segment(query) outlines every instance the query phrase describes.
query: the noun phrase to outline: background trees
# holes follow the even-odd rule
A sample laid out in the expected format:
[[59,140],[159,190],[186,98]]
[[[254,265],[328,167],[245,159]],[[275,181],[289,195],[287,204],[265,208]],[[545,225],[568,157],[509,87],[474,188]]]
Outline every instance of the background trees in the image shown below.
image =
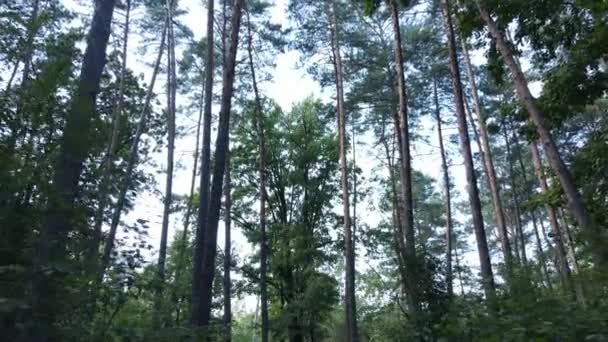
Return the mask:
[[[42,340],[159,340],[201,338],[231,340],[354,341],[538,339],[601,340],[608,336],[605,314],[606,261],[608,104],[606,100],[607,7],[599,2],[550,0],[531,4],[513,1],[401,1],[293,0],[284,4],[265,1],[207,1],[203,7],[193,1],[100,1],[78,5],[66,1],[20,0],[0,3],[0,312],[3,337],[17,341]],[[285,77],[284,60],[298,68],[298,81]],[[314,84],[313,95],[306,93],[304,84]],[[207,28],[198,22],[208,13]]]

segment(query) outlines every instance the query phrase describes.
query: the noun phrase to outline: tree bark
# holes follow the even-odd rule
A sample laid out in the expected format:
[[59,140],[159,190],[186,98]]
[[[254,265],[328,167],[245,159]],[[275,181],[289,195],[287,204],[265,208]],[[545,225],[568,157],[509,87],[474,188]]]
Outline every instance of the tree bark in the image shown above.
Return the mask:
[[[472,66],[466,41],[463,37],[460,37],[461,46],[465,64],[467,77],[469,81],[474,104],[474,109],[479,123],[480,137],[482,148],[480,148],[484,169],[489,187],[493,206],[494,217],[503,254],[503,257],[508,270],[512,270],[512,252],[508,237],[506,222],[499,188],[489,140],[489,136],[485,119],[483,112],[476,81]],[[474,121],[471,119],[473,126]]]
[[586,240],[590,244],[594,260],[599,265],[604,265],[608,260],[608,251],[603,240],[586,209],[581,196],[567,167],[562,159],[557,146],[549,129],[545,114],[539,106],[529,90],[526,79],[520,67],[517,63],[503,33],[498,27],[482,0],[475,0],[481,17],[486,24],[503,59],[511,72],[516,92],[520,101],[529,114],[535,125],[550,165],[557,176],[566,197],[569,209],[584,233]]
[[466,172],[467,185],[472,213],[474,229],[476,237],[481,269],[483,287],[487,299],[492,299],[495,295],[495,287],[492,268],[481,209],[481,205],[479,195],[468,133],[467,122],[464,106],[463,95],[455,43],[454,32],[452,24],[449,0],[442,0],[442,8],[446,33],[447,37],[450,62],[450,68],[452,77],[456,109],[458,121],[460,138]]
[[444,193],[446,224],[446,274],[447,292],[449,297],[452,297],[453,293],[452,253],[452,242],[453,228],[451,204],[451,197],[449,173],[445,148],[444,147],[441,116],[437,92],[437,81],[434,77],[433,82],[433,96],[435,108],[435,116],[437,124],[438,139],[442,164],[442,169]]
[[167,19],[165,21],[162,32],[161,40],[157,58],[154,65],[150,83],[140,115],[140,117],[129,153],[124,179],[121,185],[112,216],[109,233],[106,239],[96,282],[97,288],[101,283],[105,273],[110,263],[111,256],[120,219],[126,200],[127,193],[132,183],[132,179],[138,158],[139,144],[146,125],[149,113],[151,101],[154,93],[154,88],[159,70],[162,57],[165,46],[167,31]]
[[331,15],[330,24],[331,42],[335,80],[337,104],[337,121],[341,180],[343,215],[343,227],[346,271],[345,272],[345,294],[346,338],[347,342],[355,342],[359,340],[357,328],[355,284],[355,266],[354,243],[351,228],[347,162],[346,158],[347,154],[346,127],[346,117],[344,101],[343,69],[340,51],[336,0],[332,0],[329,12]]
[[243,0],[235,0],[231,21],[230,43],[223,78],[222,101],[220,111],[215,153],[215,162],[213,168],[213,181],[209,197],[207,217],[199,217],[199,228],[204,232],[202,261],[200,295],[197,307],[199,311],[196,315],[198,319],[195,324],[202,327],[208,327],[211,313],[212,291],[212,285],[215,273],[215,260],[217,244],[217,233],[225,168],[229,141],[229,127],[234,78],[238,43],[238,38],[241,20],[241,11],[243,4]]
[[94,222],[93,237],[89,253],[89,261],[97,260],[101,241],[102,227],[110,189],[110,183],[112,176],[113,164],[115,159],[116,149],[118,142],[124,97],[125,80],[127,63],[127,52],[129,31],[131,2],[130,0],[126,0],[125,21],[125,25],[123,33],[122,60],[120,73],[118,94],[115,105],[113,115],[113,124],[108,146],[106,151],[105,162],[102,166],[102,173],[99,192],[99,200]]
[[207,34],[206,40],[207,46],[204,103],[203,126],[203,133],[201,155],[201,164],[199,198],[199,205],[193,262],[193,269],[191,311],[191,318],[190,323],[195,326],[202,326],[202,319],[201,314],[203,310],[202,303],[202,299],[203,258],[205,242],[205,221],[208,217],[209,197],[211,150],[211,132],[213,89],[215,45],[214,38],[214,0],[207,0],[207,26],[206,30]]
[[231,210],[232,206],[231,197],[231,183],[230,160],[230,152],[228,149],[227,153],[225,177],[224,182],[224,198],[225,200],[224,207],[225,238],[223,268],[223,295],[224,299],[223,306],[223,324],[224,332],[223,336],[224,342],[230,342],[232,338],[231,329],[232,323],[231,296],[232,291],[231,286],[231,264],[232,260],[231,251]]
[[401,219],[405,236],[405,257],[407,277],[406,290],[408,294],[410,311],[416,313],[420,311],[420,301],[417,288],[416,275],[417,265],[413,209],[410,145],[409,126],[409,117],[407,109],[407,98],[403,62],[404,64],[399,19],[399,13],[397,0],[388,0],[388,4],[391,14],[391,19],[394,38],[393,43],[395,63],[395,68],[397,79],[397,90],[399,102],[398,116],[399,120],[395,124],[398,129],[400,160],[400,175],[401,195],[404,208],[403,215]]
[[59,145],[59,153],[56,161],[46,215],[46,219],[41,229],[35,256],[37,270],[33,280],[34,286],[32,297],[33,324],[35,328],[30,329],[31,340],[40,341],[49,341],[53,334],[53,323],[61,317],[56,301],[64,294],[59,287],[61,276],[55,271],[49,276],[47,270],[66,258],[65,248],[68,234],[74,227],[77,212],[74,208],[79,189],[78,183],[83,169],[84,162],[89,152],[91,124],[96,115],[96,101],[102,73],[106,60],[106,49],[111,29],[111,24],[116,0],[97,1],[88,35],[80,77]]
[[168,58],[168,78],[167,85],[168,105],[167,109],[168,125],[167,167],[164,204],[161,231],[161,237],[159,251],[157,275],[157,283],[154,312],[156,328],[161,328],[162,323],[161,319],[162,301],[165,283],[165,269],[170,212],[172,201],[172,189],[174,162],[175,139],[176,101],[176,87],[177,89],[176,76],[175,43],[173,16],[176,3],[172,0],[167,0],[168,34],[167,56]]
[[262,330],[261,332],[262,342],[267,342],[269,337],[268,297],[267,290],[267,256],[268,252],[266,228],[266,156],[265,137],[264,133],[265,127],[262,103],[257,84],[255,69],[253,59],[253,38],[251,29],[250,14],[248,9],[246,9],[248,39],[247,48],[250,72],[252,79],[252,86],[254,91],[255,113],[255,121],[258,138],[259,155],[258,158],[259,195],[260,197],[259,201],[260,248],[260,287]]

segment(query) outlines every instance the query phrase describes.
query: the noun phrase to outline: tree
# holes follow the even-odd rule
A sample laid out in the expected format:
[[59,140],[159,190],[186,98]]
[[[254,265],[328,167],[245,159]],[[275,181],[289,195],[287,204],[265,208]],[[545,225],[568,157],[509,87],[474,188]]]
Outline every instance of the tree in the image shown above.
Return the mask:
[[467,185],[472,213],[478,252],[481,266],[482,281],[485,294],[488,299],[492,299],[495,294],[495,286],[483,219],[481,211],[481,206],[471,151],[466,118],[464,107],[463,94],[456,51],[454,32],[452,24],[450,4],[448,0],[442,0],[442,6],[450,60],[450,67],[452,75],[452,79],[461,146],[466,170]]
[[213,91],[214,49],[214,0],[207,1],[207,15],[206,44],[207,50],[205,72],[205,87],[204,102],[203,125],[203,133],[201,155],[201,166],[199,203],[196,236],[192,283],[191,318],[191,324],[195,326],[203,325],[202,317],[204,308],[202,307],[203,299],[202,287],[203,265],[203,257],[205,242],[204,240],[205,236],[204,223],[208,216],[211,161],[211,112]]
[[269,331],[268,305],[267,284],[267,248],[266,221],[266,152],[264,133],[264,117],[261,99],[258,88],[253,58],[253,50],[251,26],[249,10],[246,8],[247,20],[247,31],[248,35],[247,48],[248,58],[254,96],[254,103],[256,115],[256,126],[259,142],[259,166],[258,170],[259,178],[259,192],[260,222],[259,222],[261,238],[260,255],[260,295],[262,323],[262,341],[267,342]]
[[196,314],[198,326],[207,327],[210,321],[212,293],[212,284],[215,272],[215,259],[217,243],[217,232],[225,166],[229,141],[229,124],[235,69],[238,40],[241,18],[242,0],[236,0],[232,12],[231,27],[229,47],[223,79],[222,96],[218,127],[218,135],[216,140],[215,159],[213,170],[213,180],[209,196],[208,211],[207,217],[201,217],[199,211],[199,229],[204,231],[204,244],[200,271],[195,268],[194,277],[200,272],[202,279],[199,289],[195,290],[201,295],[197,307],[200,312]]
[[401,221],[406,239],[405,244],[405,258],[408,283],[407,285],[411,311],[415,313],[420,310],[420,304],[415,283],[414,270],[417,264],[416,256],[412,194],[411,165],[410,147],[409,120],[407,109],[407,100],[403,64],[404,63],[400,30],[398,5],[396,0],[388,0],[392,21],[392,25],[394,38],[395,67],[397,83],[397,91],[399,100],[398,121],[395,122],[396,132],[400,155],[400,173],[401,195],[404,207],[403,215]]
[[[54,321],[59,319],[56,305],[59,293],[54,277],[61,277],[54,269],[56,264],[65,258],[65,247],[67,236],[77,216],[73,208],[78,188],[78,182],[89,147],[88,134],[92,120],[95,115],[95,101],[105,61],[107,44],[109,37],[113,12],[116,4],[116,0],[107,0],[96,4],[89,33],[78,86],[73,98],[70,112],[65,125],[53,177],[53,193],[48,203],[46,222],[42,229],[38,244],[36,257],[38,268],[34,283],[33,310],[35,314],[34,321],[37,328],[32,328],[31,337],[38,340],[45,340],[54,335],[52,326]],[[47,276],[45,269],[50,269],[51,277]]]
[[343,218],[344,242],[346,271],[345,274],[345,310],[347,337],[347,342],[358,341],[358,337],[356,317],[355,278],[355,264],[354,241],[352,236],[349,197],[346,143],[346,117],[344,105],[344,91],[342,62],[340,52],[340,45],[338,33],[337,8],[336,0],[332,0],[331,4],[328,5],[328,12],[331,13],[330,29],[331,35],[332,58],[334,69],[336,89],[337,106],[337,119],[339,150],[341,182],[342,192]]
[[546,121],[546,115],[538,105],[528,88],[527,81],[520,67],[513,58],[513,53],[504,36],[482,1],[476,1],[479,12],[496,44],[504,61],[510,70],[517,95],[522,104],[526,109],[535,126],[541,142],[546,153],[548,161],[559,180],[568,202],[568,207],[580,226],[585,231],[587,241],[592,245],[595,261],[601,264],[607,259],[602,252],[601,239],[593,238],[599,235],[587,211],[570,173],[566,165],[562,159]]
[[446,154],[443,139],[441,114],[439,104],[437,93],[437,81],[434,79],[433,86],[433,94],[435,105],[435,113],[437,124],[438,139],[440,151],[443,176],[444,198],[445,203],[446,237],[446,279],[448,296],[453,296],[452,253],[453,228],[452,215],[451,195],[450,186],[450,180]]

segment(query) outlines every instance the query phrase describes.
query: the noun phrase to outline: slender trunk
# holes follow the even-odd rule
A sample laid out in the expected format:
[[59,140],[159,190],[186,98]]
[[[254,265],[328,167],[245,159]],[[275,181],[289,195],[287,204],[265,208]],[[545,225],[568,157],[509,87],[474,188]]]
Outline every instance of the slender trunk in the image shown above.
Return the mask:
[[466,293],[464,289],[464,284],[462,276],[462,270],[461,270],[459,258],[458,253],[458,249],[456,245],[454,247],[454,255],[459,283],[461,291],[461,295],[466,295]]
[[262,329],[262,342],[267,342],[269,337],[268,297],[267,292],[267,254],[268,248],[267,244],[266,227],[266,156],[265,137],[264,133],[265,127],[262,103],[257,84],[255,69],[253,59],[253,38],[251,29],[250,14],[247,8],[247,23],[248,41],[247,48],[250,72],[252,77],[252,84],[254,92],[255,102],[255,114],[256,128],[259,140],[258,144],[259,150],[258,163],[259,188],[260,232],[260,286]]
[[[538,228],[537,219],[534,209],[530,213],[537,247],[537,251],[540,265],[548,288],[552,290],[552,284],[550,280],[547,263]],[[512,139],[517,155],[518,162],[524,183],[526,187],[526,201],[530,203],[531,197],[531,191],[529,188],[528,172],[524,164],[519,140],[511,121],[511,127]]]
[[223,77],[222,102],[220,110],[215,153],[215,162],[213,168],[213,180],[208,203],[207,217],[199,217],[199,227],[204,233],[204,244],[202,258],[200,296],[198,306],[199,312],[195,315],[199,320],[195,322],[198,326],[207,327],[210,319],[212,295],[212,285],[215,273],[215,260],[217,244],[217,233],[225,168],[229,141],[229,124],[232,100],[239,32],[241,19],[241,11],[243,4],[243,0],[235,0],[231,21],[230,45]]
[[[558,265],[557,269],[560,274],[564,288],[570,291],[574,291],[571,270],[567,258],[567,254],[562,237],[563,236],[558,221],[556,210],[548,204],[545,205],[546,208],[552,233],[554,237],[554,248]],[[548,187],[538,147],[534,141],[530,145],[531,154],[536,176],[540,186],[541,192],[544,193],[548,191]]]
[[346,270],[345,271],[345,294],[346,338],[347,342],[353,342],[358,341],[356,310],[355,287],[355,263],[354,246],[351,228],[351,223],[349,197],[347,162],[346,158],[347,154],[346,127],[346,117],[344,99],[343,70],[340,49],[339,35],[338,30],[337,7],[336,0],[332,0],[330,9],[331,19],[330,27],[331,33],[331,41],[333,60],[336,89],[337,107],[337,120],[339,151],[341,183],[343,211],[343,226]]
[[224,259],[223,262],[223,296],[224,301],[223,314],[224,342],[230,342],[232,338],[231,329],[232,318],[231,303],[231,247],[231,211],[232,207],[231,196],[231,184],[230,161],[230,153],[228,149],[228,156],[226,160],[226,166],[224,190],[225,205],[224,212],[225,234]]
[[404,207],[403,216],[401,220],[405,236],[406,270],[408,274],[406,288],[409,298],[410,311],[415,313],[420,311],[420,301],[418,293],[416,281],[417,267],[413,209],[411,170],[410,141],[409,130],[409,117],[407,109],[407,98],[403,63],[404,63],[400,30],[398,5],[396,0],[388,0],[394,37],[393,43],[394,47],[395,70],[397,78],[397,88],[399,103],[398,117],[399,121],[395,123],[398,127],[400,140],[399,149],[401,162],[400,175],[401,195]]
[[437,80],[433,78],[433,94],[435,109],[435,115],[437,123],[438,139],[442,164],[444,194],[446,223],[446,279],[448,296],[452,298],[453,292],[452,256],[452,232],[453,228],[451,206],[451,198],[449,174],[446,153],[444,146],[443,139],[441,115],[440,110],[437,92]]
[[131,1],[127,0],[125,12],[125,25],[123,35],[122,58],[121,69],[119,79],[119,85],[118,94],[113,113],[113,125],[109,141],[106,152],[105,161],[102,172],[99,193],[99,200],[94,222],[93,237],[89,253],[89,261],[97,260],[101,241],[101,234],[105,211],[110,191],[110,182],[112,177],[113,165],[115,158],[116,147],[118,143],[121,117],[124,98],[125,79],[127,63],[127,53],[129,30]]
[[[111,24],[116,0],[108,0],[96,3],[78,84],[59,145],[59,151],[54,170],[51,192],[49,197],[45,223],[42,227],[36,250],[35,262],[38,270],[42,271],[46,268],[61,263],[66,257],[65,248],[68,234],[73,228],[78,212],[74,207],[79,189],[79,181],[90,147],[90,136],[91,124],[96,115],[95,103],[106,58],[106,49],[111,29]],[[56,303],[64,293],[58,285],[63,283],[58,272],[36,272],[33,281],[32,307],[34,328],[30,328],[31,340],[44,341],[52,339],[54,322],[61,319],[59,309]]]
[[475,232],[481,268],[482,280],[484,291],[487,299],[492,299],[495,294],[495,287],[492,268],[481,209],[481,205],[480,201],[470,144],[467,126],[467,121],[464,106],[463,95],[455,43],[449,0],[442,0],[442,7],[447,38],[450,61],[450,66],[452,77],[456,109],[458,121],[461,146],[464,159],[469,197],[473,219],[473,224]]
[[571,260],[572,266],[575,274],[579,275],[574,283],[576,294],[577,301],[584,307],[586,306],[585,291],[580,276],[581,272],[579,264],[576,253],[574,242],[569,226],[566,220],[562,211],[560,211],[560,215],[563,229],[561,239],[565,239],[567,242],[568,254]]
[[511,144],[513,143],[509,138],[508,129],[506,124],[503,119],[502,129],[505,142],[507,163],[509,167],[509,172],[508,176],[511,186],[513,205],[513,219],[515,223],[515,239],[519,243],[515,245],[520,249],[518,253],[521,257],[521,261],[524,266],[527,265],[526,247],[523,229],[523,225],[521,219],[521,209],[520,204],[521,202],[518,194],[517,183],[515,176],[515,170],[513,162],[513,156],[511,152]]
[[352,144],[352,156],[353,164],[352,168],[353,190],[353,203],[352,208],[353,206],[352,223],[352,231],[353,241],[356,241],[357,225],[357,204],[358,200],[357,177],[356,151],[356,124],[354,118],[351,124]]
[[159,50],[152,74],[150,83],[140,115],[130,150],[123,182],[122,182],[112,216],[109,233],[106,239],[96,282],[96,288],[102,282],[105,272],[110,264],[110,260],[121,215],[125,205],[127,192],[131,188],[133,175],[138,159],[139,144],[147,122],[151,101],[154,94],[154,87],[159,70],[164,49],[167,32],[167,21],[166,19],[163,28]]
[[[472,66],[466,41],[463,37],[460,37],[461,46],[465,64],[466,72],[473,98],[475,112],[479,123],[480,137],[482,148],[480,148],[484,168],[492,200],[494,217],[503,254],[504,259],[508,270],[510,271],[512,267],[512,256],[511,247],[509,242],[505,217],[499,188],[489,140],[489,135],[478,92],[477,85]],[[473,126],[475,122],[471,119]]]
[[[195,150],[193,154],[193,164],[190,188],[184,221],[184,226],[177,258],[177,262],[175,274],[175,283],[179,283],[182,277],[182,270],[183,272],[185,254],[188,244],[189,229],[192,213],[193,201],[197,176],[200,144],[200,133],[202,121],[204,102],[204,85],[203,85],[201,94],[196,133]],[[176,325],[180,325],[180,316],[182,304],[185,298],[177,298],[177,294],[174,292],[172,297],[176,304]],[[174,291],[178,288],[174,286]]]
[[520,67],[517,63],[503,33],[498,27],[482,0],[476,0],[481,17],[485,23],[512,75],[514,86],[520,101],[529,114],[535,125],[550,165],[558,178],[567,200],[569,209],[584,233],[586,240],[590,244],[594,260],[599,265],[604,265],[608,260],[608,251],[605,247],[605,243],[598,232],[598,228],[593,224],[570,172],[562,159],[556,144],[546,122],[546,115],[539,106],[529,90],[526,79]]
[[162,301],[165,283],[165,269],[170,212],[172,201],[172,189],[174,164],[176,107],[176,76],[175,43],[173,17],[175,2],[171,0],[167,0],[168,22],[168,39],[167,43],[168,77],[167,85],[168,105],[167,110],[168,120],[168,133],[167,162],[165,194],[161,232],[161,237],[159,251],[157,275],[157,284],[154,310],[155,322],[156,327],[160,328],[163,323],[161,319]]
[[[386,117],[383,112],[381,124],[381,143],[383,144],[385,151],[389,175],[389,179],[391,187],[392,215],[393,237],[393,244],[397,260],[402,292],[405,291],[407,276],[405,270],[405,246],[404,235],[402,229],[401,219],[398,212],[400,209],[399,196],[396,183],[396,178],[394,170],[394,165],[393,161],[394,149],[392,154],[386,136]],[[395,111],[395,107],[390,109]]]
[[205,83],[202,143],[201,156],[200,186],[199,191],[199,205],[193,262],[192,296],[191,305],[191,318],[190,323],[195,326],[200,326],[202,323],[201,313],[203,309],[201,306],[202,300],[203,257],[205,241],[204,221],[208,219],[210,177],[211,133],[213,85],[215,47],[214,36],[214,0],[207,0],[207,26],[206,30],[207,34],[206,40],[207,48],[205,72]]

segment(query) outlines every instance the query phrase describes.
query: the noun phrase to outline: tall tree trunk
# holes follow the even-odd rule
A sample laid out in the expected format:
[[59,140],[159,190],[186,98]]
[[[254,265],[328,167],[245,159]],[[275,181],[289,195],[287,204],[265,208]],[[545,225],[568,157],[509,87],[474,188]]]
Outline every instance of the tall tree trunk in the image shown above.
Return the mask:
[[486,297],[491,300],[495,295],[495,287],[492,268],[481,209],[481,205],[479,195],[468,133],[467,122],[464,106],[463,95],[455,43],[449,0],[442,0],[442,8],[447,39],[450,61],[450,66],[452,77],[461,146],[464,159],[469,197],[473,219],[473,223],[476,237],[481,269],[483,287]]
[[95,217],[92,242],[89,252],[89,260],[96,263],[98,256],[101,239],[102,226],[110,190],[110,182],[112,177],[113,165],[115,159],[116,149],[118,142],[124,97],[125,80],[127,63],[127,52],[129,32],[131,1],[126,0],[125,19],[125,24],[123,34],[122,58],[121,69],[119,79],[119,86],[118,93],[113,111],[113,125],[109,141],[106,152],[100,184],[98,205]]
[[230,160],[230,152],[228,149],[227,153],[225,177],[224,182],[224,198],[225,200],[224,207],[225,239],[223,268],[223,295],[224,299],[223,308],[223,314],[224,342],[230,342],[232,338],[231,330],[232,322],[231,297],[231,264],[232,260],[231,251],[231,212],[232,208],[231,195],[231,183]]
[[340,51],[339,32],[337,15],[337,7],[336,0],[332,0],[329,11],[331,15],[330,24],[332,50],[337,103],[337,120],[339,151],[342,198],[343,210],[343,226],[346,270],[345,271],[345,294],[346,340],[350,342],[358,341],[357,321],[356,316],[355,275],[355,261],[350,212],[347,162],[346,158],[347,154],[346,127],[346,117],[344,99],[343,69]]
[[508,176],[511,186],[513,205],[513,219],[515,223],[515,229],[516,239],[518,240],[518,244],[516,244],[516,248],[519,247],[519,254],[521,257],[521,261],[524,266],[527,265],[526,245],[521,217],[521,209],[520,204],[521,202],[518,193],[515,171],[511,149],[511,144],[513,143],[509,138],[508,128],[505,121],[503,120],[502,126],[503,135],[505,140],[506,156],[505,155],[509,168],[509,172]]
[[[460,37],[461,46],[465,64],[467,76],[471,90],[474,104],[474,109],[478,120],[482,146],[480,150],[482,156],[484,169],[489,187],[493,206],[494,217],[503,254],[503,257],[508,270],[512,270],[512,256],[511,247],[509,242],[505,217],[499,188],[489,140],[489,136],[485,119],[477,87],[477,83],[474,74],[466,41],[463,37]],[[471,119],[473,125],[473,120]]]
[[124,179],[121,185],[111,220],[110,229],[104,245],[104,248],[98,273],[98,278],[96,282],[96,288],[100,285],[103,279],[105,272],[109,266],[112,252],[114,247],[115,239],[121,215],[125,205],[127,192],[131,186],[133,175],[138,159],[139,144],[146,125],[150,109],[151,100],[154,94],[154,88],[165,46],[167,31],[167,19],[165,21],[162,32],[159,50],[154,66],[149,87],[146,94],[144,104],[141,110],[139,119],[130,149]]
[[451,197],[449,173],[446,154],[443,141],[442,124],[441,116],[437,92],[437,81],[434,77],[433,82],[433,94],[435,109],[435,114],[437,125],[438,139],[442,164],[443,183],[444,191],[445,210],[446,220],[446,279],[448,296],[452,298],[453,292],[452,256],[452,243],[453,227],[451,205]]
[[215,162],[213,168],[213,182],[209,196],[208,217],[199,217],[199,227],[204,233],[201,275],[202,275],[198,309],[196,326],[208,327],[211,312],[212,290],[212,285],[215,273],[215,260],[217,244],[217,233],[225,167],[229,142],[229,129],[231,106],[238,42],[238,38],[241,20],[241,11],[243,4],[243,0],[235,0],[233,8],[231,22],[230,42],[223,78],[222,100],[220,111],[215,153]]
[[202,298],[203,258],[205,242],[205,226],[204,222],[208,219],[209,197],[209,192],[211,163],[211,129],[212,113],[214,66],[215,47],[214,36],[214,0],[207,0],[207,19],[206,38],[207,48],[205,74],[204,112],[203,117],[203,131],[201,155],[201,165],[199,195],[199,205],[193,262],[192,296],[191,305],[191,316],[190,323],[195,326],[202,326]]
[[515,89],[520,101],[529,114],[535,125],[550,165],[558,178],[567,200],[569,209],[584,233],[585,237],[591,248],[595,262],[603,266],[608,260],[608,251],[605,247],[605,242],[594,225],[586,209],[581,196],[567,167],[562,159],[556,144],[546,122],[546,115],[539,106],[529,90],[526,79],[520,67],[517,63],[503,33],[498,27],[482,0],[475,0],[481,17],[486,24],[503,59],[511,72]]
[[65,248],[68,234],[73,228],[78,211],[74,207],[79,189],[78,183],[83,169],[83,165],[90,148],[90,134],[91,124],[96,115],[96,101],[102,73],[106,60],[106,49],[111,29],[112,17],[117,0],[96,1],[95,8],[89,33],[79,80],[59,145],[59,151],[54,170],[45,221],[41,229],[36,250],[35,260],[37,268],[33,281],[32,308],[33,315],[32,320],[35,327],[30,329],[31,340],[40,341],[47,341],[53,337],[53,322],[60,319],[60,311],[58,303],[64,293],[58,286],[61,282],[59,272],[54,272],[50,275],[44,270],[66,259]]
[[397,0],[387,0],[391,15],[391,19],[394,38],[393,42],[395,65],[395,70],[397,78],[397,90],[399,102],[399,106],[398,115],[399,121],[394,124],[398,126],[399,150],[401,159],[400,170],[401,195],[404,208],[403,215],[401,219],[405,236],[405,245],[407,281],[406,285],[409,298],[409,310],[416,313],[420,310],[420,301],[416,282],[417,266],[413,209],[410,145],[409,126],[409,117],[407,109],[407,98],[404,71],[404,63],[400,30],[399,15]]
[[[548,204],[545,205],[554,238],[554,247],[558,264],[557,268],[560,274],[564,288],[570,291],[574,291],[574,289],[570,267],[568,263],[566,249],[562,237],[564,236],[559,225],[556,210]],[[534,141],[530,145],[531,154],[536,176],[540,186],[541,192],[544,193],[548,191],[548,187],[538,147]]]
[[268,297],[267,292],[267,258],[268,248],[267,244],[266,223],[266,156],[265,137],[264,133],[265,127],[262,103],[257,84],[255,69],[253,59],[253,38],[252,34],[249,9],[246,9],[248,39],[247,48],[250,72],[251,74],[255,100],[255,123],[259,141],[258,142],[259,151],[258,162],[259,189],[260,231],[260,286],[262,329],[261,334],[262,338],[262,342],[267,342],[269,337]]
[[[202,121],[204,102],[204,97],[205,89],[203,84],[201,95],[199,109],[199,113],[197,121],[195,148],[193,155],[193,164],[190,188],[184,221],[184,226],[177,258],[177,262],[175,274],[175,283],[179,283],[181,279],[185,260],[185,253],[188,245],[189,229],[192,214],[193,202],[197,177],[200,144],[200,134]],[[176,305],[176,325],[180,325],[180,315],[183,302],[186,298],[178,298],[176,293],[177,287],[173,286],[174,292],[172,297]]]
[[168,104],[167,111],[168,131],[167,164],[164,205],[161,232],[161,237],[159,251],[157,275],[157,284],[154,312],[156,328],[160,328],[163,323],[161,319],[162,301],[165,283],[165,269],[170,212],[172,201],[172,189],[174,164],[176,107],[176,87],[177,89],[176,76],[175,42],[173,16],[176,3],[172,0],[167,0],[168,34],[167,56],[168,58],[168,77],[167,86]]

